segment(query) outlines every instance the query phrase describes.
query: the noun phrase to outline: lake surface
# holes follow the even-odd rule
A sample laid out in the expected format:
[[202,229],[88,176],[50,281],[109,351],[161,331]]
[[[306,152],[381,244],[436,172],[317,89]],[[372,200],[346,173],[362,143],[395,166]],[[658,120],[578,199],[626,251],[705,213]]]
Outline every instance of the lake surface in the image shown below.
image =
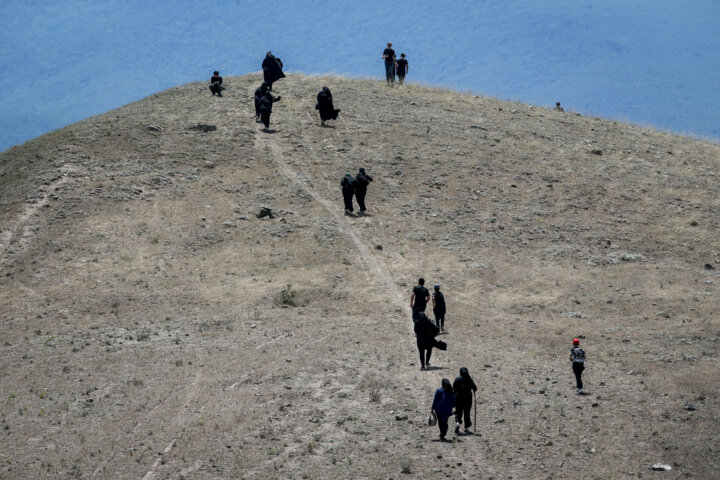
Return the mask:
[[0,1],[0,151],[78,120],[118,107],[174,85],[208,79],[216,68],[226,77],[258,71],[266,50],[271,50],[283,60],[287,72],[330,73],[356,77],[385,78],[381,57],[386,42],[392,42],[397,54],[406,53],[411,68],[407,80],[549,107],[559,100],[566,109],[712,139],[720,140],[720,1],[618,0],[472,1],[266,1],[202,2],[194,1],[80,0]]

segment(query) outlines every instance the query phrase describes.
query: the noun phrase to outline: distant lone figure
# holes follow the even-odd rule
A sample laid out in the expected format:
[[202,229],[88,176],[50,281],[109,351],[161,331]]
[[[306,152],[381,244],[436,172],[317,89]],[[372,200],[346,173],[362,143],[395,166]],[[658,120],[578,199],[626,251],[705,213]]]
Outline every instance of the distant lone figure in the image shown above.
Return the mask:
[[325,126],[325,121],[337,119],[338,113],[341,111],[338,109],[334,109],[333,103],[332,94],[328,87],[324,86],[317,96],[317,101],[316,108],[319,112],[321,121],[321,126]]
[[585,352],[580,346],[580,340],[576,338],[572,340],[573,346],[570,351],[570,359],[572,363],[572,367],[576,380],[577,394],[581,395],[584,394],[582,379],[581,380],[582,373],[585,367]]
[[556,111],[560,112],[564,112],[564,110],[561,106],[560,102],[556,102],[556,104],[553,110]]
[[401,53],[401,57],[396,63],[396,71],[398,78],[399,85],[403,85],[406,75],[409,71],[409,65],[404,53]]
[[267,83],[263,82],[260,87],[256,89],[254,98],[255,100],[255,108],[256,122],[259,123],[260,121],[260,102],[265,94],[269,92]]
[[395,52],[392,48],[392,44],[387,42],[387,48],[383,52],[382,58],[384,59],[385,70],[386,76],[386,80],[388,85],[394,85],[395,75],[395,69],[396,59]]
[[356,183],[354,179],[349,172],[346,172],[340,184],[344,201],[345,215],[351,215],[353,211],[353,205],[352,198],[355,193],[355,189]]
[[448,419],[452,413],[453,408],[455,405],[455,400],[451,385],[449,380],[444,378],[442,381],[442,387],[436,390],[431,408],[431,412],[434,412],[438,420],[438,425],[440,432],[440,440],[445,442],[448,429]]
[[210,84],[209,87],[211,91],[213,96],[216,94],[222,97],[222,93],[221,93],[224,88],[222,85],[223,81],[222,77],[219,75],[219,71],[214,71],[213,75],[210,80]]
[[424,312],[426,308],[427,302],[430,297],[429,291],[424,286],[425,281],[424,278],[419,278],[418,285],[414,286],[412,292],[410,302],[410,306],[412,310],[412,317],[414,321],[420,312]]
[[440,285],[435,283],[434,287],[434,291],[432,295],[433,312],[437,326],[438,326],[440,331],[444,330],[446,307],[444,296],[442,292],[440,292]]
[[269,132],[270,118],[272,111],[272,104],[277,101],[281,100],[281,96],[274,97],[268,89],[262,96],[260,100],[259,107],[259,111],[261,120],[264,125],[263,132]]
[[356,199],[359,206],[359,212],[361,215],[366,211],[365,200],[368,184],[373,181],[373,178],[367,175],[364,168],[360,168],[358,173],[355,178],[356,181],[355,194]]
[[275,57],[272,52],[268,51],[265,58],[262,63],[264,79],[268,86],[268,90],[272,90],[272,84],[285,76],[283,72],[283,65],[280,59]]

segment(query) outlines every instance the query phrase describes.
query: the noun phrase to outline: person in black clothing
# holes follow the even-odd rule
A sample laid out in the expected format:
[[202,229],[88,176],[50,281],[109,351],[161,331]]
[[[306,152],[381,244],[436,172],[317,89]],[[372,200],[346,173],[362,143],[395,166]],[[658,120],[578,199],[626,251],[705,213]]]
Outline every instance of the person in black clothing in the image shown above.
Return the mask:
[[224,88],[222,85],[223,81],[222,77],[219,75],[219,71],[214,71],[214,73],[210,80],[210,84],[209,87],[211,91],[213,96],[216,94],[222,97],[222,93],[221,93]]
[[396,63],[396,72],[398,77],[399,85],[403,85],[405,77],[409,70],[409,66],[404,53],[402,53],[400,59]]
[[387,48],[383,52],[382,58],[384,59],[386,78],[388,85],[393,85],[395,78],[395,71],[396,59],[395,52],[392,48],[392,44],[387,42]]
[[268,89],[262,96],[259,103],[259,108],[258,108],[261,120],[264,125],[263,131],[268,132],[269,130],[270,118],[272,111],[272,104],[277,101],[281,100],[281,96],[274,97]]
[[421,367],[423,371],[426,367],[430,367],[430,360],[433,348],[436,344],[435,338],[439,331],[436,325],[426,316],[424,312],[419,312],[414,321],[414,331],[416,335],[418,352],[420,357]]
[[444,330],[446,308],[444,296],[440,291],[440,285],[435,283],[434,288],[434,292],[432,293],[432,297],[433,311],[436,323],[440,330],[440,332]]
[[364,168],[360,168],[359,172],[356,176],[356,185],[355,194],[357,202],[359,206],[359,211],[362,215],[366,210],[365,202],[364,201],[369,183],[373,181],[372,177],[367,175]]
[[356,183],[355,179],[351,176],[349,172],[346,172],[340,184],[342,189],[342,193],[344,201],[345,213],[347,215],[351,215],[353,211],[353,205],[352,198],[355,193]]
[[279,58],[276,58],[272,53],[268,51],[265,58],[262,63],[264,79],[268,86],[268,90],[272,91],[272,84],[280,79],[286,77],[282,70],[283,66]]
[[260,102],[263,96],[269,91],[267,83],[263,82],[260,87],[257,88],[255,92],[255,108],[256,122],[259,123],[260,121]]
[[424,278],[419,278],[418,283],[413,289],[410,302],[410,306],[412,310],[412,317],[414,321],[418,314],[425,311],[427,303],[430,297],[428,290],[424,286],[425,281]]
[[585,352],[580,346],[580,340],[576,338],[577,339],[573,339],[573,346],[570,351],[570,359],[572,363],[572,367],[576,380],[577,395],[583,395],[584,393],[582,379],[581,380],[582,373],[585,367]]
[[316,108],[319,112],[321,120],[321,126],[324,126],[326,120],[336,120],[340,109],[334,109],[333,103],[332,94],[327,86],[324,86],[317,96],[317,101]]
[[472,423],[470,419],[470,413],[472,406],[472,396],[474,391],[477,391],[477,387],[465,366],[460,369],[460,375],[455,380],[453,384],[453,389],[456,399],[456,423],[455,434],[460,433],[460,426],[464,420],[465,432],[467,433]]

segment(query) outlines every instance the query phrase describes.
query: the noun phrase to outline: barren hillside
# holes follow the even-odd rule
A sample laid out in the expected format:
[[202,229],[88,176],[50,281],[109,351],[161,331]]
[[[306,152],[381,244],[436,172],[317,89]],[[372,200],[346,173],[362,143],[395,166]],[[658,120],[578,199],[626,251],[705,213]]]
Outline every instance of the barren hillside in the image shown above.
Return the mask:
[[[0,356],[0,478],[168,479],[511,478],[521,479],[716,478],[720,470],[718,285],[720,281],[720,148],[714,144],[629,125],[414,85],[392,89],[379,82],[293,75],[277,83],[271,134],[254,122],[252,96],[261,76],[229,77],[224,98],[211,97],[204,83],[177,87],[44,136],[0,154]],[[419,276],[442,285],[448,304],[448,351],[433,353],[433,370],[420,371],[408,308],[410,291]],[[478,383],[476,435],[449,435],[453,442],[437,443],[437,429],[425,426],[433,394],[444,376],[452,380],[465,365]],[[344,217],[339,185],[342,175],[363,167],[376,179],[369,187],[367,217]],[[586,395],[577,396],[568,358],[571,338],[580,336],[588,356]],[[324,84],[330,87],[342,117],[329,128],[320,128],[314,98]],[[658,461],[673,467],[665,473],[649,470]],[[263,206],[272,208],[273,217],[256,218]]]

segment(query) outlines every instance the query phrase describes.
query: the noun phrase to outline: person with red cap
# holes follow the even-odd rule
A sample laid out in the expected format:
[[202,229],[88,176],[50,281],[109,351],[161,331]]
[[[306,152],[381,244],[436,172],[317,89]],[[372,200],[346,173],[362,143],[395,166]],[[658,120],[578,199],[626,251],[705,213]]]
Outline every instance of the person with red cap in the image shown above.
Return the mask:
[[580,340],[576,338],[572,341],[573,346],[570,351],[570,359],[572,363],[572,368],[576,378],[576,382],[577,394],[580,395],[584,394],[582,379],[581,380],[582,373],[585,367],[585,352],[580,346]]

